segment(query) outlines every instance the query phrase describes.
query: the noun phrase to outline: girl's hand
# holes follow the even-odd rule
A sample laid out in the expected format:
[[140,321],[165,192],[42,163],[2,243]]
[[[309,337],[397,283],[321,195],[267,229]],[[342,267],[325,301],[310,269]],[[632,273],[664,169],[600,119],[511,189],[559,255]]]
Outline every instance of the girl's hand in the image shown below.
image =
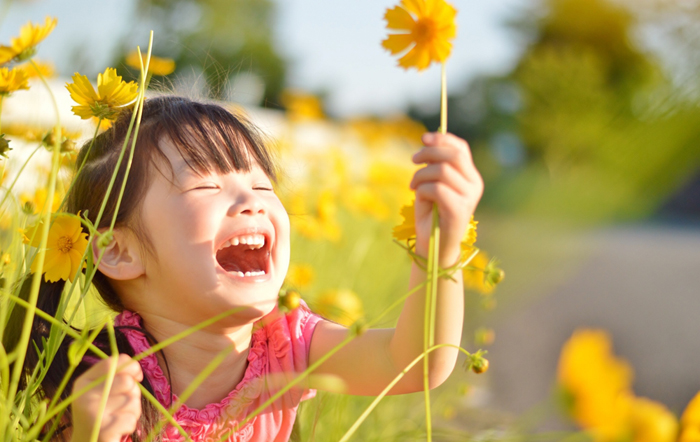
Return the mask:
[[[98,441],[103,442],[119,442],[124,435],[128,435],[134,432],[141,413],[141,394],[137,384],[143,379],[143,374],[139,363],[131,359],[128,355],[120,354],[117,360],[117,366],[127,365],[116,373],[109,394],[107,402],[102,418]],[[85,442],[89,441],[97,416],[104,388],[104,381],[76,399],[72,406],[73,431],[71,442]],[[104,359],[97,363],[76,379],[72,392],[78,391],[97,379],[108,374],[112,359]]]
[[432,224],[432,210],[433,202],[437,204],[440,221],[440,251],[439,266],[448,267],[456,263],[460,255],[460,244],[470,220],[483,193],[483,180],[474,165],[468,144],[462,139],[451,134],[425,133],[421,139],[426,146],[413,156],[413,163],[427,163],[425,167],[416,172],[410,185],[416,194],[415,209],[416,251],[419,255],[427,257]]

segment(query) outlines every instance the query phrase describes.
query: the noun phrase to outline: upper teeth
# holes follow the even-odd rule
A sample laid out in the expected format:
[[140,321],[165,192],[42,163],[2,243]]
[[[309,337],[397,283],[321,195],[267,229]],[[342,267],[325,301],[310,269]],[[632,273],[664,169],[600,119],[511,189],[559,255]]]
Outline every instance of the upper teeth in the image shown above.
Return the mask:
[[253,246],[250,248],[256,249],[261,247],[265,244],[265,239],[264,235],[260,234],[250,234],[248,235],[243,235],[232,238],[226,241],[220,248],[230,247],[231,245],[236,246],[242,244]]

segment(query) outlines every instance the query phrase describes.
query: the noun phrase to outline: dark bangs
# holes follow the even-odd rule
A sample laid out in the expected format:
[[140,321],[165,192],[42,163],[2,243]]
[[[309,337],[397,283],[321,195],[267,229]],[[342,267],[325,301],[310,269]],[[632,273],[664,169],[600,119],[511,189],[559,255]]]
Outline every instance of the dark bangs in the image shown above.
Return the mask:
[[[151,98],[146,101],[149,113],[156,114],[157,118],[152,118],[144,112],[143,118],[149,127],[141,127],[138,144],[147,143],[151,148],[158,146],[164,137],[168,137],[178,150],[183,159],[194,172],[202,175],[215,172],[224,174],[239,171],[249,172],[256,161],[273,183],[277,178],[277,169],[271,154],[266,150],[256,129],[246,121],[218,105],[191,101],[185,98],[172,96]],[[165,156],[157,149],[168,165]]]

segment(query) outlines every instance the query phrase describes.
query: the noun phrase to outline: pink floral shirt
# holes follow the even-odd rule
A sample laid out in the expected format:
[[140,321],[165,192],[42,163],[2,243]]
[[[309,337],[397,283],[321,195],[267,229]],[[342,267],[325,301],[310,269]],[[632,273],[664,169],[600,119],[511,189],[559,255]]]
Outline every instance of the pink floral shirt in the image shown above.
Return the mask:
[[[278,388],[307,368],[310,343],[314,328],[321,318],[312,313],[303,302],[300,307],[286,315],[282,315],[264,325],[259,321],[253,331],[248,358],[248,364],[241,382],[221,402],[209,404],[202,409],[194,409],[182,404],[173,416],[193,441],[268,442],[286,442],[290,437],[300,401],[314,397],[315,390],[291,389],[236,431],[237,424],[277,392]],[[170,388],[167,378],[158,364],[156,355],[152,354],[139,361],[143,370],[154,390],[156,399],[167,408],[170,404]],[[148,349],[150,345],[144,335],[138,331],[122,328],[136,354]],[[115,318],[115,325],[142,327],[139,315],[129,311],[125,311]],[[175,427],[168,425],[164,433],[163,441],[185,441]],[[173,401],[177,401],[177,396],[173,394]],[[128,436],[124,441],[131,441]]]

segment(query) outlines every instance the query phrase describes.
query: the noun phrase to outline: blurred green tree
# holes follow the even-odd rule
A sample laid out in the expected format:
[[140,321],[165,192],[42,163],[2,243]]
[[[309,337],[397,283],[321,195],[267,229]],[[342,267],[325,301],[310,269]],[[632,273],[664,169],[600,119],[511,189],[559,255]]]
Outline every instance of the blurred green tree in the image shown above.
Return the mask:
[[[286,61],[275,48],[273,23],[275,4],[270,0],[137,0],[137,15],[143,25],[156,30],[158,55],[173,58],[177,65],[177,74],[190,73],[202,77],[206,84],[205,94],[217,99],[230,99],[234,96],[241,97],[253,104],[260,104],[272,107],[280,107],[279,97],[286,81]],[[233,88],[246,89],[242,91]]]

